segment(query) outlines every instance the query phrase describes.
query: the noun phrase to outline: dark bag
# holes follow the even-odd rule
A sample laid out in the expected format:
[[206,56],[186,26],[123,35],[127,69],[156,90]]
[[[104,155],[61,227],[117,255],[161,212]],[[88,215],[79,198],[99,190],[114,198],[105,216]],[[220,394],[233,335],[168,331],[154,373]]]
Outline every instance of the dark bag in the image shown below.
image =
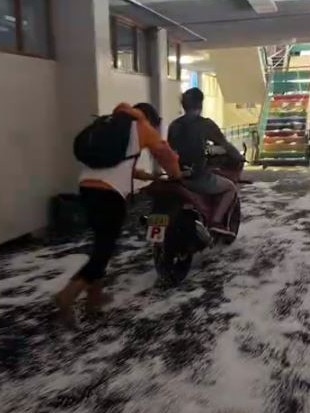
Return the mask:
[[199,116],[190,118],[184,116],[175,121],[173,128],[172,136],[168,138],[169,142],[172,147],[179,155],[180,163],[181,168],[188,167],[192,169],[195,174],[200,173],[203,169],[206,162],[206,158],[205,154],[206,146],[205,119]]
[[131,128],[134,118],[128,114],[121,112],[116,114],[101,116],[97,118],[94,122],[79,133],[76,137],[74,143],[74,153],[77,160],[90,168],[97,169],[114,167],[123,161],[129,159],[137,159],[140,153],[133,154],[129,156],[126,155],[131,132]]
[[58,234],[67,234],[81,231],[85,231],[88,227],[88,224],[84,208],[81,202],[80,196],[75,194],[59,194],[51,199],[49,207],[49,222],[51,229],[55,230]]

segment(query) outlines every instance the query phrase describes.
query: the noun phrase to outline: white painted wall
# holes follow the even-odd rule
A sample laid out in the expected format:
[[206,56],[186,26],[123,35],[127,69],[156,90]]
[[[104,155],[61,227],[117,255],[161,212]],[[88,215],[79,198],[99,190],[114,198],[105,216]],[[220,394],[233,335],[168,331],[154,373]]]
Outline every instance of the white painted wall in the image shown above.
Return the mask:
[[164,124],[169,125],[171,122],[182,114],[181,99],[181,83],[182,82],[168,79],[165,83],[164,94],[162,109],[162,115]]
[[217,78],[206,73],[201,74],[201,88],[205,96],[203,106],[203,116],[210,118],[216,122],[220,127],[224,127],[224,101],[222,93]]
[[144,75],[127,73],[119,71],[113,69],[111,64],[112,62],[110,46],[110,38],[109,1],[93,0],[93,28],[96,64],[96,72],[98,108],[99,113],[109,113],[115,106],[121,102],[127,102],[131,104],[137,103],[143,101],[150,102],[151,98],[150,85],[151,78]]
[[62,148],[62,142],[59,128],[56,87],[56,66],[54,62],[0,53],[0,88],[1,92],[0,109],[0,163],[1,167],[0,180],[0,243],[42,227],[46,224],[47,202],[50,196],[61,190],[62,184],[62,169],[64,165],[59,164]]
[[[74,158],[72,150],[73,140],[79,130],[92,121],[92,115],[98,114],[98,98],[94,18],[94,11],[92,1],[78,0],[58,0],[51,3],[53,7],[53,18],[57,66],[57,89],[63,147],[59,164],[66,166],[63,182],[65,191],[77,192],[77,176],[79,172],[79,166]],[[102,4],[108,3],[104,0]]]
[[264,102],[266,85],[260,53],[258,48],[254,47],[248,48],[238,48],[210,50],[210,58],[212,65],[214,65],[220,87],[224,98],[227,103],[255,103],[260,104]]
[[115,106],[121,102],[126,102],[130,104],[135,104],[139,102],[151,102],[150,91],[150,77],[142,75],[126,73],[114,70],[110,71],[104,75],[109,79],[109,88],[99,93],[103,93],[104,105],[108,114]]
[[[92,114],[109,113],[115,105],[122,101],[133,103],[144,101],[151,102],[151,78],[146,76],[119,72],[111,68],[109,29],[109,5],[107,0],[60,0],[52,2],[54,33],[56,48],[56,62],[4,54],[0,54],[0,88],[1,92],[0,111],[0,158],[2,170],[0,177],[0,243],[43,227],[46,223],[48,202],[51,196],[60,192],[77,190],[77,177],[79,167],[73,156],[72,145],[74,137],[79,130],[90,121]],[[162,56],[152,80],[161,92],[162,105],[158,101],[165,125],[179,115],[180,82],[167,81],[166,58],[166,33],[161,31],[162,36],[158,45]],[[139,165],[150,170],[152,165],[147,155],[144,153]]]
[[292,70],[301,70],[299,71],[305,70],[309,70],[310,66],[310,56],[306,56],[291,56],[289,60],[289,69]]

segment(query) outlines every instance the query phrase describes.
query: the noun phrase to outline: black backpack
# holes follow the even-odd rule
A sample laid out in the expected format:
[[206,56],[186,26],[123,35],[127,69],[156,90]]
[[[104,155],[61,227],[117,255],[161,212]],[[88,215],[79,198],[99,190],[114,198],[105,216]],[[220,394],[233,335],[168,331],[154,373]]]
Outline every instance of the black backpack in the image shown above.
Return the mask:
[[74,154],[77,160],[87,166],[94,169],[109,168],[116,166],[123,161],[129,159],[137,159],[141,153],[133,154],[129,156],[126,155],[130,137],[132,123],[135,119],[127,113],[121,112],[115,114],[102,116],[98,117],[92,124],[88,126],[77,135],[74,141]]

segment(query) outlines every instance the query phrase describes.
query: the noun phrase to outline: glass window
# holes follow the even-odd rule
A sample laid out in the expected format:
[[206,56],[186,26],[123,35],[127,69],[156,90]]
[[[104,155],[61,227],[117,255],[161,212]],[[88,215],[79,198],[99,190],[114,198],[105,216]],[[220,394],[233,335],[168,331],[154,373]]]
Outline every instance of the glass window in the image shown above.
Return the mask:
[[117,68],[126,71],[134,71],[134,55],[135,35],[133,27],[128,26],[118,23],[117,26],[117,37],[116,41],[117,53]]
[[49,57],[50,52],[49,11],[50,0],[0,0],[0,49],[16,52],[22,54],[27,54],[42,57]]
[[148,49],[148,39],[146,31],[139,29],[137,31],[137,71],[141,73],[149,73],[149,67],[148,52],[147,47]]
[[48,56],[49,51],[48,42],[49,44],[47,23],[48,21],[48,17],[47,2],[43,0],[22,0],[21,4],[22,22],[23,44],[24,52],[30,54],[39,55],[44,57]]
[[110,19],[110,31],[111,53],[113,67],[128,72],[135,72],[148,74],[150,69],[149,55],[148,44],[149,46],[148,33],[149,32],[129,23],[125,22],[120,18],[113,15]]
[[14,1],[10,0],[0,0],[0,48],[7,50],[16,50],[17,46],[16,31],[16,27],[15,6]]

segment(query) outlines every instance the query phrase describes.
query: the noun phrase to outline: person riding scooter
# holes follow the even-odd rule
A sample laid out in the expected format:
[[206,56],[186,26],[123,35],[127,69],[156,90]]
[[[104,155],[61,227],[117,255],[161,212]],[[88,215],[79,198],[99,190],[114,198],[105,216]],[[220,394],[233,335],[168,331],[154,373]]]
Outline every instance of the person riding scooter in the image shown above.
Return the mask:
[[186,187],[192,191],[202,195],[221,195],[220,199],[215,211],[210,229],[211,232],[228,236],[235,235],[228,229],[224,223],[224,218],[236,198],[237,189],[231,181],[221,176],[212,173],[207,167],[207,160],[205,152],[207,141],[211,141],[225,149],[228,156],[229,156],[237,162],[242,162],[243,158],[235,147],[229,143],[215,122],[210,119],[201,116],[203,105],[204,95],[199,88],[193,88],[186,91],[182,96],[182,104],[185,114],[171,123],[168,132],[168,141],[173,150],[179,155],[179,162],[182,170],[191,170],[191,174],[189,178],[185,180]]

